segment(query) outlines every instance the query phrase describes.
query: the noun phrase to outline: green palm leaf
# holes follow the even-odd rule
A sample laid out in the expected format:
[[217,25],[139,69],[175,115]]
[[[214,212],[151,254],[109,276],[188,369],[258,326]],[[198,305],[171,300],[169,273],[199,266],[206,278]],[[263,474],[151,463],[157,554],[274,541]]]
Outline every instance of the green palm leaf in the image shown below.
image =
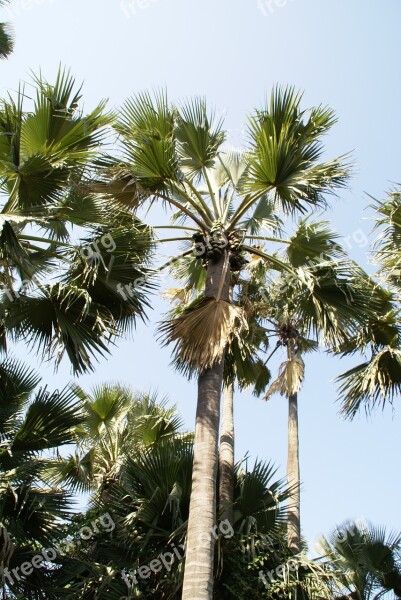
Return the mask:
[[249,128],[251,151],[247,178],[243,186],[244,191],[258,196],[273,191],[276,199],[286,210],[293,211],[295,208],[303,212],[311,205],[325,205],[324,195],[344,186],[349,174],[349,169],[342,157],[327,162],[319,163],[323,151],[322,136],[327,133],[335,122],[334,114],[330,109],[319,107],[308,112],[300,109],[301,95],[289,87],[282,89],[277,87],[272,94],[270,102],[265,109],[257,111],[251,119]]

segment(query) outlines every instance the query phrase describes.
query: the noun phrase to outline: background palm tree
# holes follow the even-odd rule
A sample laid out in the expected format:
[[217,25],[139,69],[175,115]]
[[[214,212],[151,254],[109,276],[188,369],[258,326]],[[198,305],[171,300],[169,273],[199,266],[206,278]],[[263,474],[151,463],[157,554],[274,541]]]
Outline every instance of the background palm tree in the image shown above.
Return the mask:
[[26,97],[22,89],[16,97],[1,101],[0,109],[0,187],[2,195],[0,218],[0,281],[2,288],[0,303],[0,337],[2,350],[7,351],[7,338],[17,341],[21,339],[50,356],[56,356],[58,362],[66,352],[75,372],[81,372],[92,367],[91,356],[108,352],[107,343],[135,322],[135,315],[142,315],[146,304],[145,291],[152,286],[145,283],[141,290],[127,298],[119,294],[120,287],[147,272],[146,266],[151,254],[150,231],[116,202],[90,190],[90,183],[112,120],[105,110],[104,102],[86,115],[82,114],[80,89],[75,90],[74,79],[67,73],[60,70],[55,85],[50,85],[41,78],[35,80],[36,94],[33,107],[25,108]]
[[378,289],[382,284],[381,295],[381,305],[376,318],[370,318],[360,330],[342,349],[342,356],[362,352],[366,358],[362,363],[339,376],[339,396],[342,402],[342,412],[344,416],[352,419],[363,406],[368,413],[378,406],[384,407],[387,402],[391,404],[401,391],[401,337],[400,332],[399,305],[401,254],[401,192],[397,189],[390,193],[385,201],[375,203],[376,217],[376,226],[379,230],[380,234],[374,246],[374,256],[379,264],[378,279]]
[[285,273],[273,278],[264,264],[256,260],[252,261],[249,266],[250,275],[248,280],[244,280],[240,301],[247,303],[258,318],[263,321],[267,336],[273,348],[268,361],[279,348],[286,348],[286,359],[280,367],[280,374],[267,391],[266,398],[278,392],[287,398],[289,407],[288,430],[288,453],[287,474],[288,482],[294,489],[293,503],[289,510],[288,533],[289,546],[297,553],[301,550],[299,440],[298,413],[298,394],[305,374],[304,355],[323,346],[330,350],[338,349],[365,324],[369,315],[376,315],[375,308],[379,307],[374,286],[360,269],[348,257],[337,241],[337,236],[325,222],[316,222],[306,219],[300,221],[294,234],[286,244],[282,259],[291,267],[291,274]]
[[73,389],[75,394],[82,404],[83,421],[75,432],[77,446],[75,452],[62,459],[53,471],[54,481],[81,492],[99,492],[105,502],[110,486],[119,478],[120,472],[128,457],[149,446],[176,438],[184,441],[189,436],[181,433],[182,422],[174,406],[167,407],[166,400],[159,400],[156,394],[140,393],[118,384],[105,384],[96,387],[89,395],[76,385]]

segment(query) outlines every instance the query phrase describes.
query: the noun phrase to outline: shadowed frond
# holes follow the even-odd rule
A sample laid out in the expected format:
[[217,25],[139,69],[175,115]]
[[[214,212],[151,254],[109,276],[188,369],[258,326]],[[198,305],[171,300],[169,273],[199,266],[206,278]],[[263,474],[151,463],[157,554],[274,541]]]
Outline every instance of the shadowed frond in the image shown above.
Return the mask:
[[76,439],[75,434],[75,428],[83,422],[82,404],[76,401],[75,396],[70,388],[66,388],[58,392],[49,393],[46,388],[42,388],[36,395],[29,407],[11,445],[11,451],[16,453],[21,452],[38,452],[51,447],[59,447],[65,444],[73,443]]
[[281,504],[291,496],[291,490],[287,488],[282,480],[273,480],[277,470],[272,463],[257,461],[251,470],[243,470],[240,462],[236,467],[236,480],[234,514],[235,529],[244,535],[253,532],[274,534],[275,530],[284,524],[286,515],[285,508]]
[[41,378],[34,370],[27,367],[13,358],[9,357],[0,364],[0,428],[5,427],[6,423],[11,416],[21,410],[29,399],[30,395],[39,383]]

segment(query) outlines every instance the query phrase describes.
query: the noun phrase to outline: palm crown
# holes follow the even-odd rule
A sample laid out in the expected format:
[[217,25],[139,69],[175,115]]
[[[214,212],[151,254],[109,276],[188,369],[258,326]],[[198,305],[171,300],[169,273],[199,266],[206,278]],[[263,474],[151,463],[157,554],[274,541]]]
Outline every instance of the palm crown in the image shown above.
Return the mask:
[[[300,106],[302,96],[291,89],[276,88],[263,109],[255,111],[249,121],[249,144],[243,151],[230,150],[225,144],[226,136],[222,123],[209,113],[202,98],[178,106],[170,104],[163,91],[153,97],[145,93],[126,102],[116,126],[123,146],[123,160],[111,162],[105,173],[107,180],[98,182],[96,189],[133,208],[159,202],[172,209],[173,224],[154,228],[157,243],[182,242],[186,244],[180,257],[196,254],[199,266],[218,261],[223,254],[228,256],[231,271],[239,271],[246,263],[246,254],[256,254],[267,260],[274,268],[291,270],[274,253],[268,254],[260,247],[255,247],[255,242],[276,242],[277,238],[258,235],[262,229],[273,228],[277,218],[277,211],[294,212],[325,204],[325,194],[334,192],[345,184],[350,170],[342,157],[326,162],[320,162],[323,151],[322,138],[335,122],[333,111],[323,107],[303,111]],[[187,326],[183,331],[166,327],[165,334],[167,341],[175,341],[178,354],[193,368],[206,368],[220,357],[231,325],[241,325],[239,315],[226,312],[218,317],[222,325],[217,350],[208,357],[205,346],[209,345],[208,334],[210,330],[205,326],[204,343],[200,342],[193,356],[183,346],[183,333],[189,332]],[[180,230],[179,236],[167,237],[160,235],[161,229]],[[201,305],[204,309],[196,323],[207,323],[207,306]],[[197,262],[193,256],[192,265]]]

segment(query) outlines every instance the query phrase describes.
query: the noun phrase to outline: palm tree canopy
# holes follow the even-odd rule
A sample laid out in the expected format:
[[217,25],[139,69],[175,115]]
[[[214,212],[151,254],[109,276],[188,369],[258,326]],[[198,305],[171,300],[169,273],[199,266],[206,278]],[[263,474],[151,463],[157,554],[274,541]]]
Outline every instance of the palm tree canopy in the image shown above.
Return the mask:
[[[218,119],[213,111],[208,110],[204,99],[198,98],[179,104],[170,102],[165,92],[139,94],[126,102],[115,125],[122,147],[122,160],[111,159],[93,188],[135,210],[144,205],[161,204],[170,209],[171,225],[155,226],[156,244],[183,242],[182,258],[195,253],[195,258],[186,262],[187,278],[197,282],[200,293],[206,279],[198,274],[211,261],[217,261],[227,250],[229,254],[229,267],[232,272],[240,271],[246,263],[245,255],[255,253],[267,260],[272,268],[291,270],[274,254],[268,254],[252,246],[255,237],[269,241],[273,239],[256,235],[268,228],[275,233],[280,225],[279,210],[289,213],[325,204],[325,195],[344,187],[349,174],[349,167],[343,156],[328,162],[321,162],[324,136],[336,122],[331,109],[319,107],[308,110],[301,108],[302,95],[291,88],[282,89],[277,87],[264,107],[249,117],[249,142],[243,150],[232,150],[225,144],[226,138],[222,120]],[[202,370],[220,358],[227,341],[228,323],[240,327],[241,315],[218,299],[218,303],[200,298],[175,324],[169,323],[162,329],[166,343],[175,343],[175,353],[184,368]],[[206,335],[202,337],[207,343],[190,336],[193,319],[214,322],[215,344]],[[170,227],[175,237],[165,237],[162,233]]]
[[[104,101],[86,115],[81,110],[81,93],[68,71],[60,71],[55,84],[50,86],[42,77],[35,79],[36,95],[32,108],[26,111],[24,89],[20,90],[16,99],[10,97],[0,103],[0,191],[2,199],[0,217],[0,280],[3,292],[0,299],[0,325],[2,350],[7,350],[7,337],[15,341],[21,339],[59,360],[66,353],[74,370],[80,372],[92,368],[91,356],[108,353],[108,341],[134,324],[137,315],[143,316],[147,304],[146,293],[153,286],[146,279],[151,251],[151,234],[149,229],[117,203],[91,190],[89,186],[113,118],[106,113]],[[145,276],[145,280],[141,288],[133,293],[121,294],[120,289]]]
[[401,391],[401,331],[399,321],[399,297],[401,254],[401,193],[396,189],[390,193],[384,202],[375,202],[374,206],[376,213],[376,226],[380,232],[374,246],[374,255],[379,265],[379,282],[373,287],[377,305],[376,314],[370,315],[359,331],[342,349],[343,355],[361,352],[366,356],[366,360],[339,376],[339,394],[342,401],[342,413],[349,418],[353,418],[363,406],[368,413],[379,406],[383,408],[387,404],[391,404]]
[[182,422],[174,406],[167,406],[167,401],[158,399],[156,394],[139,393],[118,384],[107,384],[95,387],[91,394],[86,394],[80,387],[74,386],[74,393],[82,403],[83,417],[82,422],[76,429],[75,433],[78,446],[75,452],[60,461],[52,472],[56,483],[65,483],[73,489],[84,491],[101,491],[109,486],[111,482],[117,479],[127,456],[143,448],[174,438],[187,439],[185,435],[179,433],[182,426]]

